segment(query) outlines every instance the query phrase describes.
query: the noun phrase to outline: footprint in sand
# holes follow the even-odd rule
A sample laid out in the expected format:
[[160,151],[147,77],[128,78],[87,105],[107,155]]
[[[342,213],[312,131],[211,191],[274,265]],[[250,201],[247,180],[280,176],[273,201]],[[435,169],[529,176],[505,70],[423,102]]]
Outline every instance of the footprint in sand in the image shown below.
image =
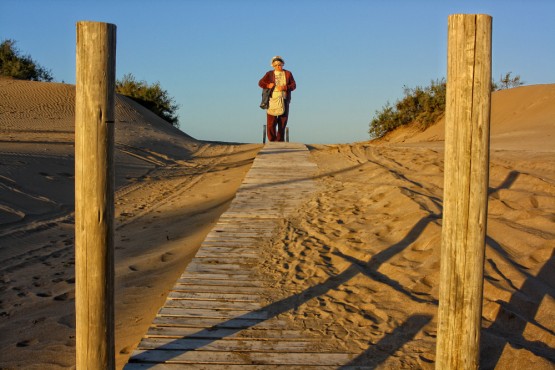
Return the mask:
[[12,290],[19,292],[17,294],[18,297],[24,297],[28,295],[28,291],[27,291],[20,287],[12,287]]
[[29,340],[24,340],[17,343],[16,346],[19,347],[27,347],[35,344],[39,342],[38,341],[37,339],[27,339]]
[[530,201],[531,205],[535,208],[538,208],[539,204],[537,198],[533,196],[530,196]]
[[53,300],[58,301],[68,301],[70,299],[70,295],[67,291],[66,293],[61,294],[53,298]]
[[173,258],[173,253],[169,252],[167,252],[162,255],[161,255],[160,259],[162,262],[166,262],[172,260]]

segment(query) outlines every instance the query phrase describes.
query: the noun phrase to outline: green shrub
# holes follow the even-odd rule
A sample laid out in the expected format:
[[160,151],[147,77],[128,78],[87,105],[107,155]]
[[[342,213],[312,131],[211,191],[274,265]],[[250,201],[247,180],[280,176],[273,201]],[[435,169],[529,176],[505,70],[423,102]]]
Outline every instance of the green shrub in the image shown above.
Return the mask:
[[50,71],[40,66],[28,55],[21,55],[20,51],[15,47],[16,41],[10,39],[6,39],[0,43],[0,75],[24,80],[41,81],[51,82],[53,78]]
[[[418,86],[414,88],[403,87],[404,95],[402,99],[397,101],[393,107],[388,101],[381,110],[375,111],[375,116],[370,123],[369,133],[371,138],[378,138],[382,137],[387,133],[402,125],[414,123],[418,124],[421,129],[425,129],[439,120],[443,115],[445,111],[446,99],[446,82],[444,78],[440,80],[431,81],[431,85],[423,88]],[[506,89],[520,86],[524,84],[519,75],[511,77],[512,72],[509,72],[499,78],[499,82],[492,81],[492,91]]]
[[444,78],[440,80],[431,81],[431,85],[423,88],[419,86],[413,88],[403,87],[404,95],[402,99],[397,101],[393,107],[389,102],[380,110],[375,112],[375,116],[370,123],[369,135],[373,138],[379,138],[398,127],[404,125],[411,123],[416,123],[423,129],[434,123],[444,114],[446,98],[446,83]]
[[125,74],[122,79],[116,81],[116,93],[117,93],[127,96],[153,112],[174,126],[179,128],[179,120],[176,112],[179,106],[169,94],[166,90],[162,89],[159,82],[150,85],[144,81],[137,81],[132,74]]

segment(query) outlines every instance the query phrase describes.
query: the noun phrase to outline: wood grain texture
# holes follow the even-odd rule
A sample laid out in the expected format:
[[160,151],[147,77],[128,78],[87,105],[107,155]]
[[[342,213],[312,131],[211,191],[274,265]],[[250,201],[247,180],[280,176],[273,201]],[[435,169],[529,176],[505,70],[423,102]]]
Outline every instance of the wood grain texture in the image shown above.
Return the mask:
[[489,15],[455,14],[448,18],[448,70],[447,83],[444,194],[439,304],[439,313],[436,369],[478,369],[483,285],[483,273],[487,211],[487,202],[489,154],[489,133],[491,96],[491,41],[492,19]]
[[111,369],[115,368],[114,343],[114,264],[113,247],[114,215],[114,168],[113,163],[115,102],[114,98],[115,74],[116,25],[96,22],[77,22],[76,97],[75,124],[75,225],[76,269],[76,335],[77,369]]

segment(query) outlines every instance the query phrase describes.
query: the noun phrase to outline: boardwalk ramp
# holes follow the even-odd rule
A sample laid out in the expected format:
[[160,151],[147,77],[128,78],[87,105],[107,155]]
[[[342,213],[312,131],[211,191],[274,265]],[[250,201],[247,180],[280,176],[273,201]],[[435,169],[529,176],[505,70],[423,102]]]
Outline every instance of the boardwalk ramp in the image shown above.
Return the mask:
[[124,369],[273,369],[338,368],[352,360],[355,354],[339,353],[332,344],[327,344],[313,333],[301,330],[281,320],[271,304],[264,304],[262,297],[268,290],[268,283],[252,267],[261,262],[260,246],[270,240],[279,222],[303,203],[318,188],[314,179],[318,168],[310,159],[310,155],[305,145],[297,143],[268,143],[259,153],[230,206],[207,236],[194,258],[171,290],[165,303]]

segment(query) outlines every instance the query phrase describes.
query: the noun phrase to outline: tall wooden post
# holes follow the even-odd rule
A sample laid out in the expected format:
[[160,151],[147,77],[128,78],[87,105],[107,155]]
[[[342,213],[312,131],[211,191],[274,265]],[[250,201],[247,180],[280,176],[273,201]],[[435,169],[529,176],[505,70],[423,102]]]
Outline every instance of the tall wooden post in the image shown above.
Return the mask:
[[76,68],[75,152],[75,214],[76,276],[76,361],[77,369],[115,369],[114,336],[114,259],[113,252],[114,196],[114,172],[113,159],[115,102],[114,98],[115,74],[116,25],[96,22],[77,22]]
[[479,355],[483,286],[483,273],[487,212],[487,202],[489,155],[489,139],[491,83],[491,40],[492,18],[487,15],[455,14],[448,17],[448,59],[445,133],[445,167],[442,242],[440,276],[438,335],[436,359],[436,369],[478,369]]

